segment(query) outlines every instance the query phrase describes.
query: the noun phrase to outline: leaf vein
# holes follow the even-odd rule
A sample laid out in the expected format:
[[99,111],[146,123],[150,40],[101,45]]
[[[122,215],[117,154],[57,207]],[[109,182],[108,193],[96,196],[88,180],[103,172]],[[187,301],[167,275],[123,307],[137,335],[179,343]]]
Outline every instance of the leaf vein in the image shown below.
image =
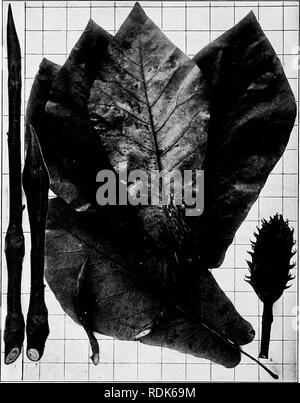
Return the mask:
[[142,80],[138,78],[133,74],[127,70],[114,59],[114,62],[119,68],[132,77],[137,81],[139,82],[143,82]]
[[101,88],[100,87],[101,92],[103,92],[106,96],[110,98],[112,102],[112,104],[101,104],[104,106],[114,106],[123,111],[127,113],[137,120],[141,122],[147,126],[148,128],[148,123],[142,119],[137,116],[133,113],[124,108],[123,108],[117,104],[113,97]]
[[118,52],[126,59],[133,64],[134,64],[139,67],[141,67],[140,64],[135,61],[126,55],[122,50],[119,45],[115,44],[113,44],[112,43],[111,48],[117,52]]
[[[117,130],[120,135],[125,137],[134,142],[141,147],[150,152],[154,152],[156,151],[146,146],[137,140],[133,137],[122,132],[118,127],[114,126],[113,129]],[[101,120],[103,119],[105,124],[112,126],[111,124],[104,119],[98,118],[97,114],[94,118],[93,116],[93,120],[95,123],[103,121]],[[99,104],[97,105],[109,106],[111,105],[103,104]]]
[[181,91],[181,89],[179,93],[178,93],[176,102],[175,106],[171,112],[169,114],[163,123],[160,127],[156,129],[156,133],[158,133],[165,125],[166,124],[177,109],[177,108],[181,106],[197,95],[199,94],[195,93],[191,96],[186,99],[180,103],[178,105],[177,101]]
[[161,156],[163,156],[172,149],[185,134],[190,130],[192,122],[193,122],[195,118],[199,115],[201,111],[198,111],[192,118],[188,126],[178,137],[169,147],[162,152]]
[[166,174],[170,172],[184,160],[188,157],[195,153],[199,147],[202,145],[198,144],[197,145],[193,150],[186,154],[172,166],[172,168],[168,170]]
[[146,102],[142,100],[136,95],[134,94],[120,83],[120,82],[112,80],[110,82],[109,80],[105,82],[107,82],[113,84],[119,85],[121,88],[138,101],[144,104],[146,104]]
[[176,74],[178,70],[177,68],[172,74],[171,76],[163,88],[158,96],[155,100],[151,105],[151,108],[156,104],[161,97],[165,91],[168,85],[169,85]]

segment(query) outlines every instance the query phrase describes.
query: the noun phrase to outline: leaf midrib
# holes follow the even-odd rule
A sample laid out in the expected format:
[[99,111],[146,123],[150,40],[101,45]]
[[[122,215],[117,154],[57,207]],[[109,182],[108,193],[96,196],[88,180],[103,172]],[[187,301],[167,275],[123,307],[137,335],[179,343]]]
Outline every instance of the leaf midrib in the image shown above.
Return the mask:
[[154,142],[156,160],[159,172],[163,171],[160,155],[160,151],[158,146],[157,135],[154,124],[151,107],[149,100],[148,95],[147,85],[144,72],[144,64],[142,50],[140,40],[138,45],[140,61],[141,75],[144,88],[145,95],[147,108],[148,109],[149,119],[150,126]]

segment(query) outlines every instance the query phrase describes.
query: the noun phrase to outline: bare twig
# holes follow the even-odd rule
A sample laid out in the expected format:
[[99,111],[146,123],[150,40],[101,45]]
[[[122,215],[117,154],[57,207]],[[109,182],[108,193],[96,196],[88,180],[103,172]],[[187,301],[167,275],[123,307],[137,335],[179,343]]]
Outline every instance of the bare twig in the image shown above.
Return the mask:
[[8,87],[9,109],[8,149],[9,159],[9,224],[5,239],[5,251],[7,263],[8,277],[7,304],[7,312],[4,335],[5,349],[5,364],[13,363],[18,357],[21,351],[24,339],[24,322],[21,305],[21,287],[22,265],[25,250],[24,245],[24,239],[22,227],[22,214],[23,210],[22,201],[21,178],[21,152],[20,129],[21,101],[21,55],[19,42],[12,14],[11,5],[8,6],[7,37],[8,65]]
[[45,242],[45,233],[48,203],[49,181],[49,176],[35,131],[31,125],[27,123],[26,130],[26,136],[27,150],[23,175],[23,185],[26,196],[31,233],[31,288],[29,309],[27,317],[26,329],[27,337],[27,355],[30,360],[37,361],[42,357],[44,350],[46,340],[49,334],[48,317],[48,313],[44,299],[44,264]]

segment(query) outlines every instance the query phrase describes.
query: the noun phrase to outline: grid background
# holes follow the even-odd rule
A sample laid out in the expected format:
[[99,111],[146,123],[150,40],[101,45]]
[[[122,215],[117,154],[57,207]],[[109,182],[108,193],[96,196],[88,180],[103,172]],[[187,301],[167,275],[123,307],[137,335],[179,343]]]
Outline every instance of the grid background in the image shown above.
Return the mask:
[[[12,366],[3,365],[3,351],[1,351],[1,381],[37,380],[48,381],[52,380],[128,381],[246,381],[273,380],[254,363],[243,356],[240,365],[233,369],[227,369],[200,359],[164,348],[145,346],[136,342],[123,342],[98,334],[102,362],[95,368],[89,358],[90,354],[88,341],[83,330],[64,314],[50,290],[46,288],[46,297],[51,331],[42,360],[38,363],[31,363],[24,353]],[[298,101],[298,37],[299,7],[298,2],[266,2],[140,1],[146,13],[178,47],[190,56],[231,27],[252,10],[255,14],[281,60],[295,96]],[[27,1],[12,1],[12,8],[21,46],[23,73],[23,112],[25,110],[32,83],[42,57],[46,57],[59,64],[63,64],[90,17],[113,35],[129,13],[134,3],[125,1]],[[283,157],[272,172],[260,196],[236,235],[233,243],[229,248],[222,268],[212,272],[216,279],[242,315],[253,324],[256,331],[256,339],[244,349],[254,356],[258,355],[262,306],[252,289],[243,279],[247,272],[246,261],[249,241],[260,219],[279,212],[289,219],[297,235],[298,199],[298,117],[289,142]],[[280,380],[293,381],[297,380],[297,278],[274,307],[274,318],[270,347],[270,360],[265,360],[268,366],[280,376]],[[3,76],[2,175],[2,247],[8,223],[8,167],[6,137],[8,122],[7,98],[6,21],[8,1],[3,3]],[[30,236],[27,215],[25,210],[23,227],[25,235],[26,253],[23,268],[22,298],[23,310],[26,316],[29,297],[29,267]],[[6,262],[2,248],[2,324],[5,317],[6,295]]]

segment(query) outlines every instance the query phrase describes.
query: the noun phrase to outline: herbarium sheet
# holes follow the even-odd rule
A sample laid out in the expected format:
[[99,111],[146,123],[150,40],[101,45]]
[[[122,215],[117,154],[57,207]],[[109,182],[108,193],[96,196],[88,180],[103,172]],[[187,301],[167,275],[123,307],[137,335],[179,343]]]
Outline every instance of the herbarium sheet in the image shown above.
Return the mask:
[[1,382],[33,381],[170,382],[296,382],[298,378],[298,285],[297,268],[299,151],[298,146],[298,73],[299,3],[294,1],[211,1],[32,1],[2,1],[3,50],[2,54],[1,211],[2,244],[1,277]]

